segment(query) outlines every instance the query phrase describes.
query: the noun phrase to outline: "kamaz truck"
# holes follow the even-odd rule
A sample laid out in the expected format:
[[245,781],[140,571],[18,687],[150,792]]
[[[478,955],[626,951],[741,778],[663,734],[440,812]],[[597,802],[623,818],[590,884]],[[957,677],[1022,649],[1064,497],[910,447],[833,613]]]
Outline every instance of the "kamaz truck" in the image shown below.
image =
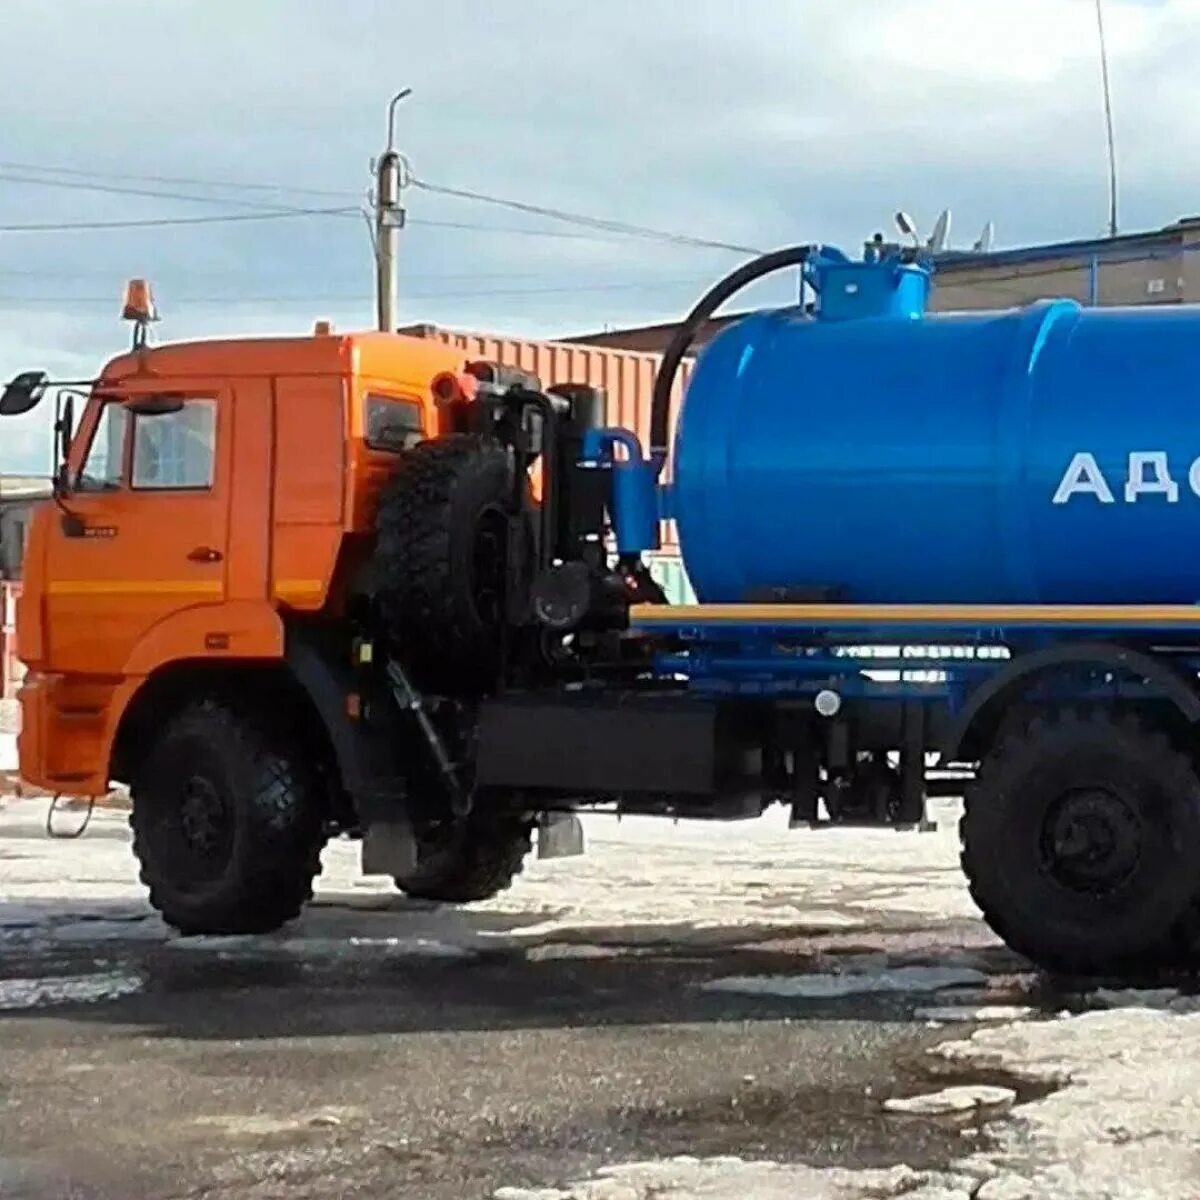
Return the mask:
[[[947,771],[966,792],[962,865],[982,915],[1011,946],[1052,971],[1135,972],[1194,964],[1200,949],[1200,443],[1193,392],[1200,377],[1200,308],[1088,309],[1062,299],[999,312],[927,313],[932,266],[921,253],[869,243],[860,260],[827,246],[796,246],[752,261],[713,287],[682,324],[663,358],[649,431],[605,427],[602,394],[463,359],[453,348],[383,332],[149,346],[144,288],[129,296],[136,343],[83,385],[82,419],[72,421],[70,391],[58,389],[60,471],[30,534],[17,630],[24,662],[21,774],[52,792],[99,795],[118,780],[131,788],[134,848],[152,903],[183,933],[266,932],[295,916],[308,898],[328,837],[361,836],[364,870],[391,876],[408,895],[465,903],[497,893],[520,871],[534,830],[586,809],[730,821],[786,804],[796,826],[848,823],[916,828]],[[670,412],[671,382],[703,321],[744,285],[778,269],[801,270],[816,306],[755,313],[724,330],[700,355],[679,413]],[[666,605],[643,561],[672,520],[698,603]],[[7,386],[0,413],[28,412],[54,383],[29,371]]]

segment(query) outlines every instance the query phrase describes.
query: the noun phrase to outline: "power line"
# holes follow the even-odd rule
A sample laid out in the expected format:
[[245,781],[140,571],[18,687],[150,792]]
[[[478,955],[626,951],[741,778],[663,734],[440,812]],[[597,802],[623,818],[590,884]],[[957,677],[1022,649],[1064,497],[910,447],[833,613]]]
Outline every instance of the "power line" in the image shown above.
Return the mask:
[[531,229],[520,227],[496,226],[476,223],[448,221],[424,218],[408,218],[405,225],[418,225],[423,227],[475,231],[497,234],[583,241],[623,245],[628,246],[631,239],[626,235],[574,232],[559,230]]
[[278,212],[294,211],[292,207],[272,202],[265,202],[209,195],[200,195],[88,182],[79,180],[45,179],[12,173],[0,165],[0,182],[98,192],[108,194],[164,199],[192,203],[213,204]]
[[496,196],[485,193],[436,184],[414,177],[410,181],[414,187],[428,192],[491,205],[629,236],[703,248],[726,250],[740,253],[759,254],[760,250],[752,247],[692,236],[576,213]]
[[257,221],[307,216],[341,216],[358,213],[357,209],[343,207],[339,208],[302,208],[204,216],[149,218],[62,223],[54,222],[0,225],[0,233],[50,233],[215,224],[248,221]]
[[227,189],[273,192],[286,192],[292,194],[347,198],[354,193],[345,190],[320,189],[294,186],[290,184],[275,184],[260,182],[240,182],[172,176],[86,170],[58,166],[4,161],[0,161],[0,170],[34,171],[39,173],[97,179],[108,179]]
[[[41,179],[9,173],[0,165],[0,182],[10,182],[179,201],[212,204],[232,204],[281,215],[310,214],[317,211],[340,216],[358,216],[361,210],[353,208],[318,210],[243,200],[109,185],[70,180]],[[629,241],[627,235],[611,235],[497,226],[470,222],[444,221],[426,218],[410,218],[407,223],[424,227],[474,231],[496,234],[615,243]],[[90,228],[122,228],[128,226],[98,222]],[[60,227],[56,225],[44,231],[58,231]],[[148,224],[161,223],[148,219]],[[24,227],[31,231],[34,227]]]
[[[294,209],[277,204],[266,205],[243,200],[85,182],[89,180],[120,180],[236,190],[347,197],[352,193],[259,182],[240,182],[172,176],[118,172],[99,172],[59,166],[0,161],[0,172],[18,172],[0,176],[0,181],[88,190],[199,203],[226,203],[278,212],[313,213],[314,209]],[[413,186],[430,193],[491,205],[570,224],[622,238],[634,238],[681,246],[757,254],[757,248],[593,216],[425,181],[414,177],[409,180]],[[430,227],[469,230],[519,236],[570,238],[577,240],[616,240],[562,231],[490,226],[412,217],[408,224]],[[80,227],[103,228],[120,227],[106,223]],[[359,210],[347,208],[337,215],[348,215]],[[0,231],[15,232],[24,230],[0,226]],[[66,176],[62,179],[37,178],[46,175]],[[47,232],[60,231],[58,225]]]

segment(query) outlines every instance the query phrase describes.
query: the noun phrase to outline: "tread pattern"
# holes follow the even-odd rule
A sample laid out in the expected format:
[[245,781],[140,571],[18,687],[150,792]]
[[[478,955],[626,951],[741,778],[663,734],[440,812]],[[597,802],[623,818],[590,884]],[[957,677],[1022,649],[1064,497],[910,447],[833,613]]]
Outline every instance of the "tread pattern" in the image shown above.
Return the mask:
[[[1175,967],[1194,966],[1200,958],[1200,843],[1185,851],[1186,861],[1178,868],[1192,877],[1170,917],[1146,928],[1136,951],[1106,943],[1106,929],[1097,925],[1095,935],[1068,949],[1053,947],[1044,930],[1055,914],[1044,911],[1041,920],[1027,920],[1017,909],[985,885],[987,858],[997,853],[995,831],[983,828],[995,816],[987,811],[994,806],[1010,809],[1020,799],[1009,795],[1009,782],[1036,774],[1056,748],[1093,746],[1098,750],[1120,748],[1151,768],[1160,787],[1179,798],[1179,803],[1200,802],[1196,763],[1160,730],[1148,728],[1136,715],[1115,716],[1102,710],[1083,712],[1068,709],[1057,713],[1037,714],[1003,733],[981,763],[974,785],[968,791],[960,827],[961,864],[972,897],[986,922],[1007,945],[1047,970],[1068,974],[1144,974]],[[1038,869],[1031,860],[1028,871]]]
[[512,484],[508,454],[498,443],[459,433],[419,444],[401,455],[377,511],[374,582],[381,615],[407,666],[432,690],[453,691],[492,681],[497,668],[503,632],[482,621],[472,596],[471,561],[476,518],[485,504],[507,505]]
[[488,899],[509,887],[520,872],[531,849],[531,824],[527,821],[471,819],[465,823],[459,835],[450,846],[431,855],[427,861],[420,862],[412,876],[396,878],[396,885],[410,897],[452,903],[465,903]]
[[[313,880],[321,872],[320,855],[324,842],[319,785],[315,771],[297,745],[278,725],[213,698],[188,705],[166,723],[156,745],[150,750],[131,788],[133,807],[130,819],[142,882],[149,890],[149,900],[169,924],[186,934],[238,934],[270,932],[296,916],[311,897]],[[204,744],[212,758],[240,784],[234,797],[237,827],[231,861],[223,877],[199,893],[182,888],[170,871],[171,853],[164,832],[175,796],[171,786],[175,761],[184,748]]]

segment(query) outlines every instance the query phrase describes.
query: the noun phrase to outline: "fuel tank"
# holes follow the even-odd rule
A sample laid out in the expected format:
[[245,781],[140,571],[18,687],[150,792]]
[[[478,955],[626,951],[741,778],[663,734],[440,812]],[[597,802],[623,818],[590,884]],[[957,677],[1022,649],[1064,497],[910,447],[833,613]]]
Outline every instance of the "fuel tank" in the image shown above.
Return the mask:
[[757,313],[724,331],[701,353],[677,423],[671,503],[687,572],[701,602],[740,602],[772,589],[826,595],[850,602],[1187,603],[1200,598],[1200,306],[1088,309],[1068,300],[1044,301],[1013,311],[926,315],[918,267],[893,267],[880,290],[882,265],[850,264],[823,281],[822,313],[815,318],[791,311]]

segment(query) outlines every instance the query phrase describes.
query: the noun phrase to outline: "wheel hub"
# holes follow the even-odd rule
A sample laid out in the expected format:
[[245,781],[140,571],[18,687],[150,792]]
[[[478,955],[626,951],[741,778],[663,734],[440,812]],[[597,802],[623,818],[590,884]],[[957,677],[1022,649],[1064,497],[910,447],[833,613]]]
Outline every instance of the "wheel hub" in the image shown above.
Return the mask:
[[220,794],[210,781],[201,776],[192,776],[184,785],[180,806],[180,827],[189,849],[205,859],[212,859],[222,850],[227,839],[229,824],[228,808]]
[[1073,891],[1095,894],[1110,892],[1118,888],[1130,878],[1139,863],[1141,843],[1140,822],[1134,810],[1119,793],[1105,788],[1072,790],[1059,798],[1048,810],[1042,829],[1041,848],[1043,865],[1057,882]]

